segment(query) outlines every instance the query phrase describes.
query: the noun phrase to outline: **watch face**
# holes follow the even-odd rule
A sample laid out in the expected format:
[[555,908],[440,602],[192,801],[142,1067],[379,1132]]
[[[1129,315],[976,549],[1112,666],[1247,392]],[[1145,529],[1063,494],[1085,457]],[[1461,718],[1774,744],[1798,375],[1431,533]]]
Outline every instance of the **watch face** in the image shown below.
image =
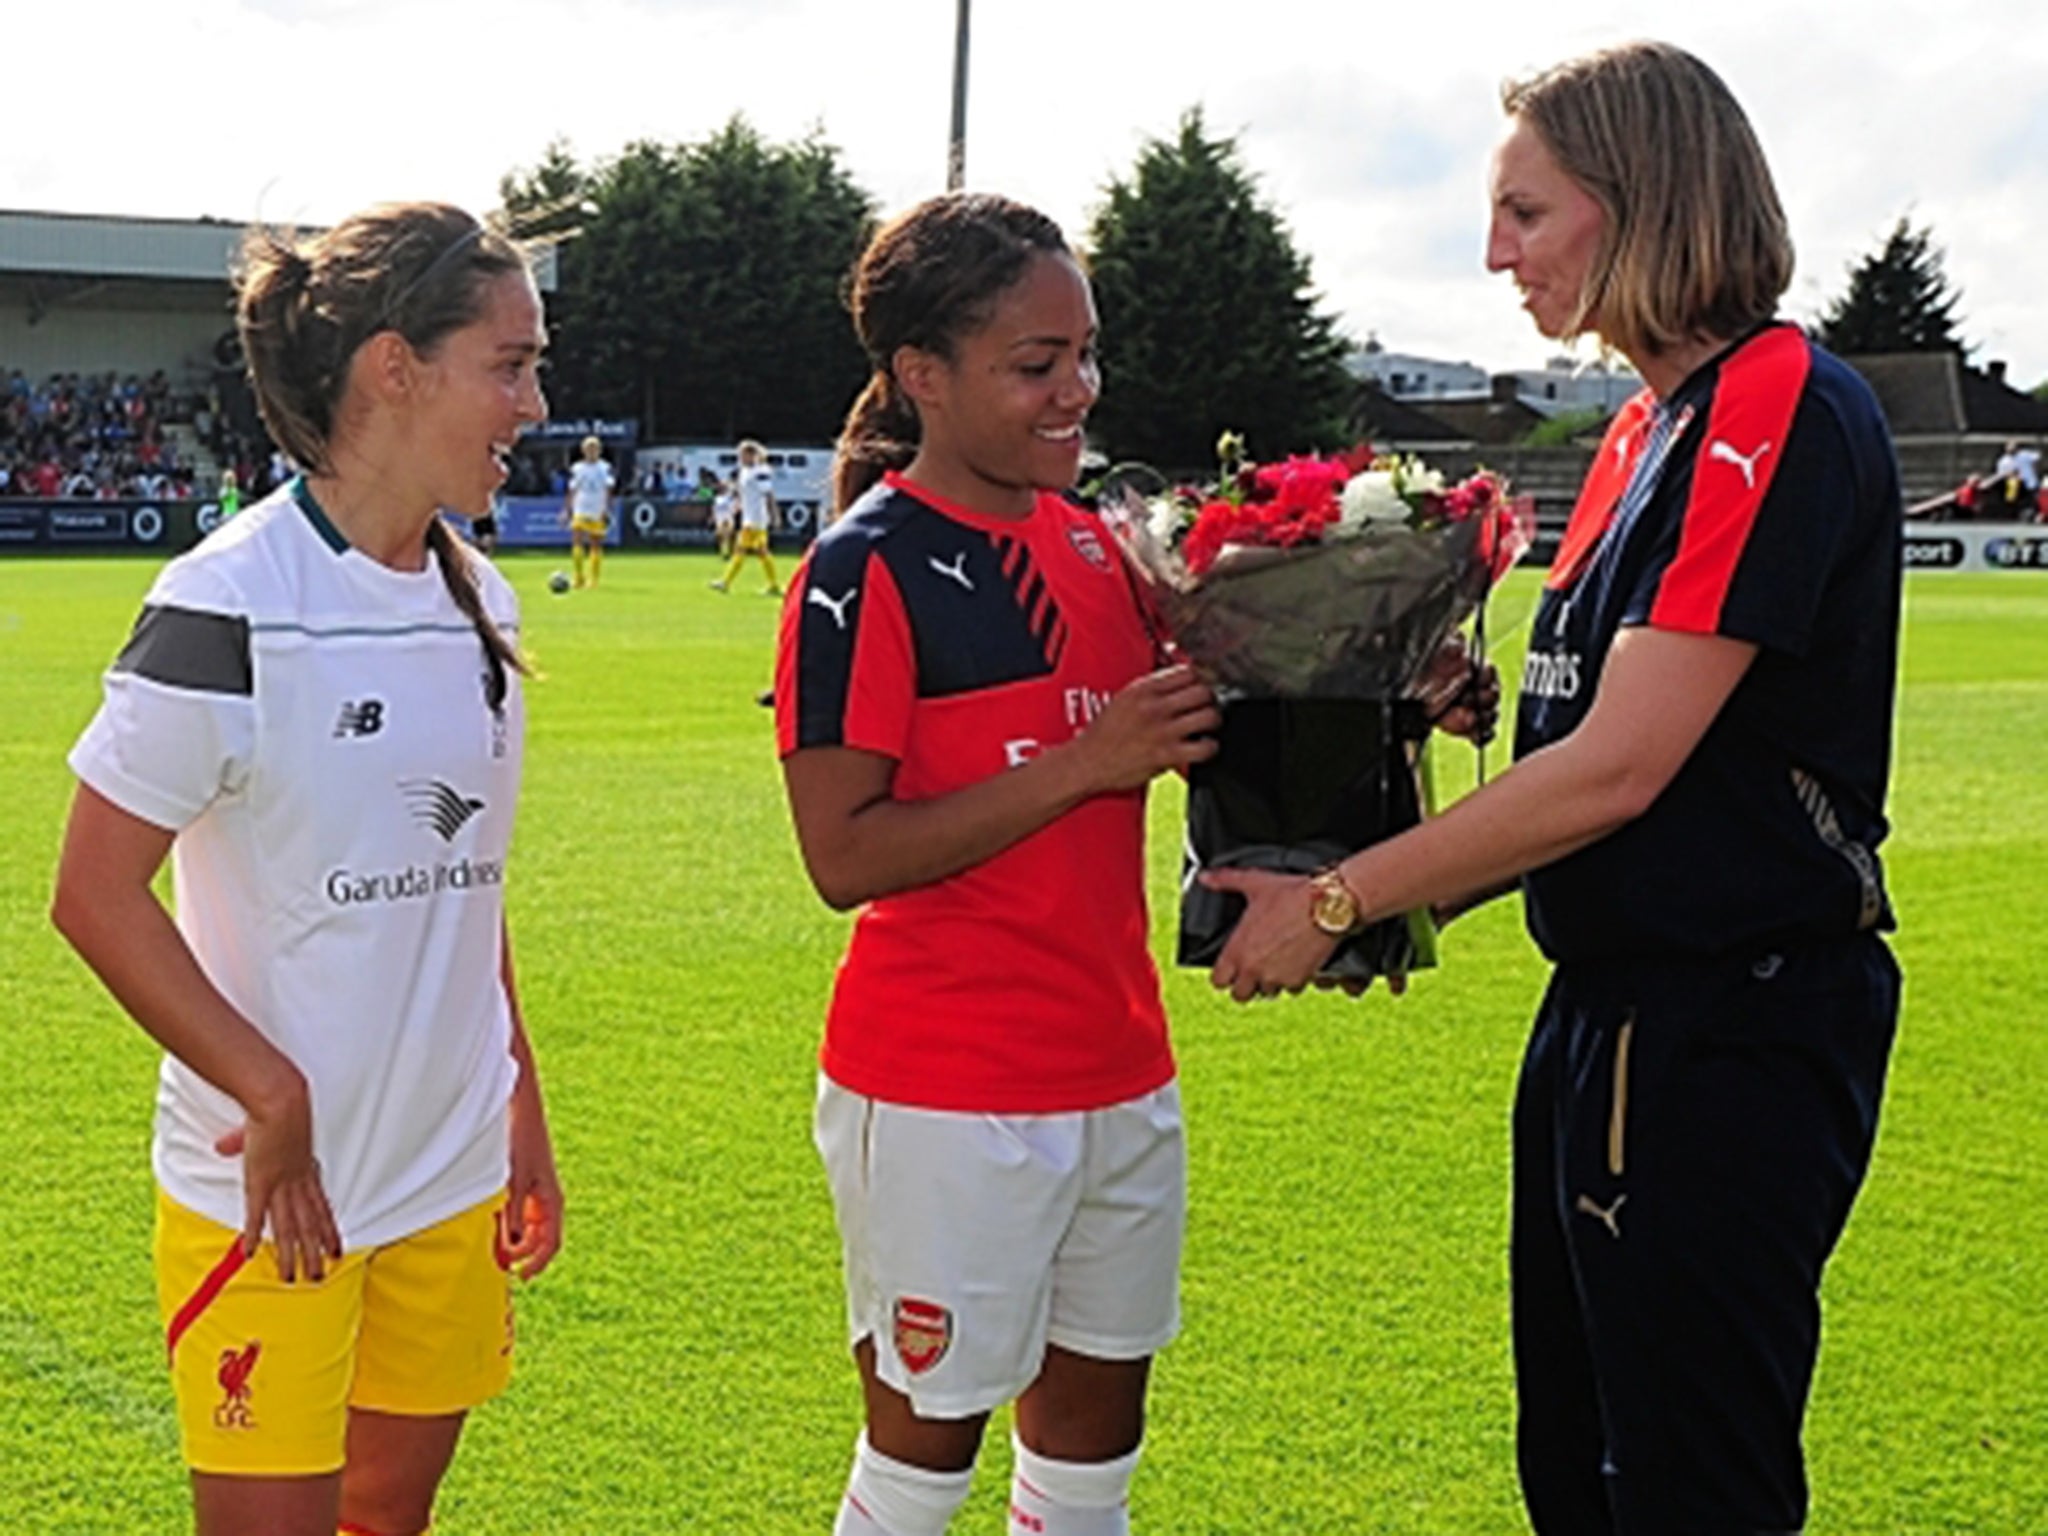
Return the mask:
[[1312,920],[1319,929],[1333,935],[1341,935],[1349,932],[1356,922],[1357,910],[1355,901],[1343,887],[1334,882],[1320,883],[1315,886],[1315,897],[1311,910]]

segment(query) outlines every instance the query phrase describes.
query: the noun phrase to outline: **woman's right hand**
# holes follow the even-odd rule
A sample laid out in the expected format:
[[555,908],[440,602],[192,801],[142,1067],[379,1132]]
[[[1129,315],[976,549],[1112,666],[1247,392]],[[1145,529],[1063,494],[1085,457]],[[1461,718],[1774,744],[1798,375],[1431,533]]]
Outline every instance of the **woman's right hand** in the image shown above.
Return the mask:
[[1161,772],[1186,768],[1215,754],[1218,745],[1212,733],[1222,724],[1212,689],[1191,666],[1179,663],[1139,677],[1118,692],[1073,741],[1074,750],[1084,758],[1086,779],[1092,793],[1111,793],[1139,788]]
[[314,1153],[310,1095],[304,1079],[294,1069],[280,1089],[246,1105],[246,1123],[217,1140],[216,1150],[227,1156],[242,1155],[246,1219],[241,1237],[244,1257],[254,1257],[267,1226],[276,1251],[280,1277],[290,1284],[302,1274],[315,1283],[323,1279],[328,1261],[340,1259],[343,1248]]

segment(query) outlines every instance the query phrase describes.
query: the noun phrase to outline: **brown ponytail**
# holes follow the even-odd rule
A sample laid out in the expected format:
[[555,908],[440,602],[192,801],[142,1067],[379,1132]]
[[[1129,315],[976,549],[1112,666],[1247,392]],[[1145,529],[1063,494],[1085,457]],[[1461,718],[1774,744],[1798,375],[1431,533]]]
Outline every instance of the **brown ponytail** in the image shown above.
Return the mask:
[[875,372],[850,409],[837,443],[833,472],[835,507],[841,514],[888,470],[906,467],[917,453],[921,432],[916,410],[895,382],[891,370],[896,352],[905,345],[950,358],[956,341],[985,324],[998,296],[1020,278],[1033,255],[1072,255],[1057,224],[1036,210],[997,195],[952,193],[925,201],[879,230],[855,266],[850,282],[849,303],[856,331]]
[[501,711],[508,689],[507,669],[528,673],[528,663],[497,626],[484,607],[473,556],[462,546],[441,516],[436,515],[427,527],[426,540],[451,598],[477,631],[486,659],[486,700],[493,713]]
[[888,471],[906,468],[917,452],[921,427],[914,407],[903,397],[887,370],[877,369],[849,412],[836,445],[833,469],[834,513],[843,513]]

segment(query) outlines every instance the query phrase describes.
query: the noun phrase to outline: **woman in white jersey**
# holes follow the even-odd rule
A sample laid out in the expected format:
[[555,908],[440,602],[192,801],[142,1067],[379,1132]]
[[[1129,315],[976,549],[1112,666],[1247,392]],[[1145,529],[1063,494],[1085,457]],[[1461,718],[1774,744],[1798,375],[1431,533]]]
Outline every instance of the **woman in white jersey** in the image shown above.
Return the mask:
[[761,561],[766,574],[765,595],[779,596],[781,591],[770,549],[770,530],[780,515],[773,490],[774,474],[762,444],[749,438],[737,446],[738,465],[733,482],[733,492],[738,508],[738,528],[733,551],[722,577],[711,582],[712,590],[727,592],[749,555]]
[[[305,472],[164,569],[106,680],[104,704],[70,757],[78,776],[52,917],[126,1010],[165,1050],[155,1136],[158,1286],[200,1536],[411,1536],[424,1530],[467,1413],[508,1380],[512,1345],[509,1274],[537,1275],[560,1245],[561,1197],[538,1083],[518,1007],[501,897],[524,738],[516,605],[508,584],[455,538],[440,512],[484,513],[519,432],[546,415],[535,371],[545,341],[540,304],[520,250],[460,209],[415,203],[374,208],[303,244],[252,235],[238,284],[238,324],[266,425]],[[176,922],[150,888],[167,854],[174,867]]]
[[[597,584],[614,491],[614,472],[602,456],[602,444],[596,436],[588,436],[581,441],[581,459],[570,469],[562,515],[571,530],[573,581],[575,587]],[[588,573],[586,579],[586,550],[588,555]]]

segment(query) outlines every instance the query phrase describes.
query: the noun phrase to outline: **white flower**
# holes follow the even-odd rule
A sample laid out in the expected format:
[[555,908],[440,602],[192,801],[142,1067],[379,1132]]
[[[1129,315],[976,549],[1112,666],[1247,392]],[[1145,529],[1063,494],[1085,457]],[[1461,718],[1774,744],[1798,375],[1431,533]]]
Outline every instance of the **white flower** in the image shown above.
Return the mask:
[[1148,504],[1147,528],[1152,540],[1162,549],[1169,547],[1179,532],[1186,518],[1185,510],[1173,496],[1163,496],[1152,499]]
[[1410,510],[1397,489],[1395,471],[1367,470],[1354,476],[1346,483],[1342,496],[1338,528],[1352,532],[1369,523],[1405,523],[1408,519]]
[[1418,460],[1411,457],[1400,460],[1400,466],[1396,473],[1400,492],[1405,497],[1421,494],[1441,494],[1446,486],[1445,476],[1440,471],[1426,467]]

